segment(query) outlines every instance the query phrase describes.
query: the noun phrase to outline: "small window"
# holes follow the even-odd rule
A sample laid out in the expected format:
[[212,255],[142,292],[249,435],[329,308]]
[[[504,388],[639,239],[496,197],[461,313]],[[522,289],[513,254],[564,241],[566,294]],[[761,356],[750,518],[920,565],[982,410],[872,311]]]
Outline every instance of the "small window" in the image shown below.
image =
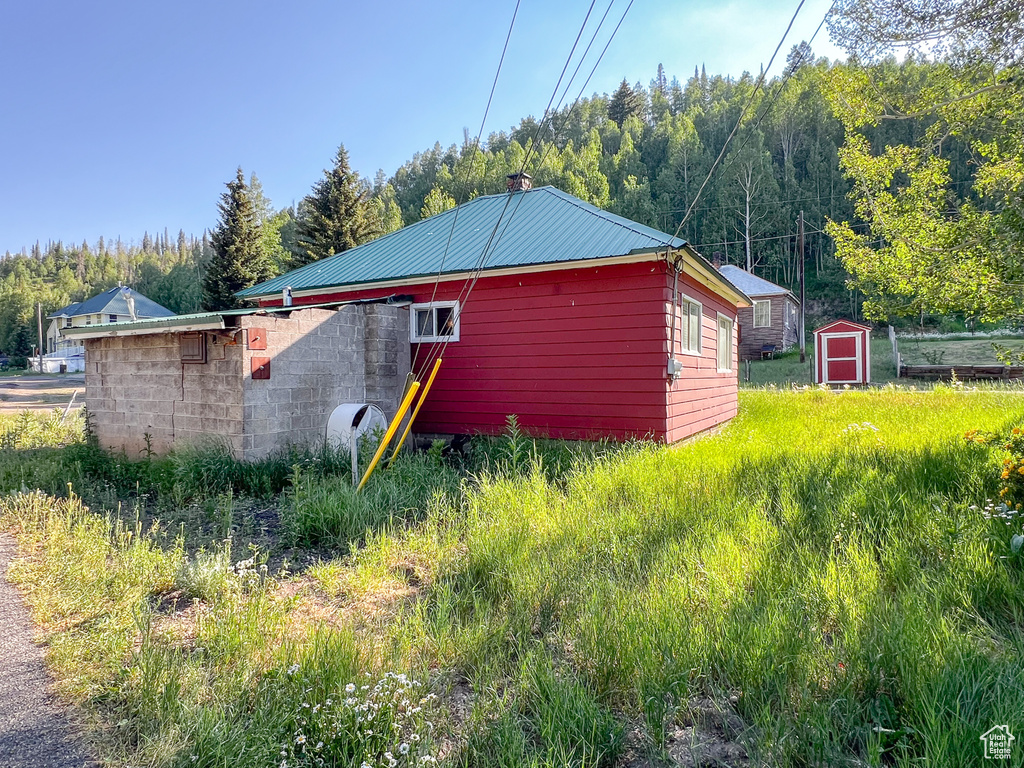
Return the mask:
[[459,341],[460,329],[459,307],[458,302],[436,302],[427,304],[412,304],[411,341],[415,343],[420,342],[443,341]]
[[719,372],[732,372],[733,332],[733,324],[732,320],[725,316],[719,315],[717,323],[718,327],[717,350],[717,367]]
[[63,320],[63,326],[64,328],[68,328],[72,327],[72,321],[71,317],[64,317]]
[[118,320],[118,316],[115,314],[110,314],[107,320],[111,323],[116,323]]
[[699,355],[702,351],[701,339],[702,325],[702,305],[685,297],[681,297],[679,311],[679,330],[680,352]]
[[771,326],[771,300],[753,300],[753,324],[755,328]]
[[206,363],[207,357],[207,352],[205,336],[202,332],[188,332],[180,334],[180,354],[182,363],[192,363],[199,364]]

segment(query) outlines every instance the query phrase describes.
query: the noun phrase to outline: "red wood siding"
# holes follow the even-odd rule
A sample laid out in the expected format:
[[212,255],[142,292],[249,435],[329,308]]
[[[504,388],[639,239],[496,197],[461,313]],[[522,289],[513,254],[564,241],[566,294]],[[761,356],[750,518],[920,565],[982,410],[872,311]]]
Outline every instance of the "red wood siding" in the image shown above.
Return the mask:
[[[680,279],[679,290],[681,294],[702,303],[702,347],[700,356],[682,354],[677,331],[676,358],[684,365],[680,377],[673,382],[667,381],[667,423],[666,442],[675,442],[711,428],[734,417],[737,413],[738,387],[737,335],[738,327],[736,307],[684,274]],[[718,313],[728,317],[733,321],[732,358],[732,372],[719,374],[717,367]],[[667,279],[665,310],[670,311],[672,290],[671,283]]]
[[[442,367],[416,422],[416,431],[424,433],[495,434],[504,431],[508,414],[514,414],[530,433],[570,439],[650,437],[665,440],[665,318],[661,302],[664,278],[662,265],[655,262],[640,263],[480,278],[460,313],[460,340],[447,346]],[[433,283],[397,289],[375,289],[345,293],[326,293],[300,299],[304,303],[410,294],[417,303],[431,300]],[[456,301],[464,287],[464,280],[440,282],[435,301]],[[418,371],[429,353],[431,343],[413,344],[413,368]]]
[[[837,384],[848,383],[867,384],[870,380],[870,328],[850,321],[840,320],[828,324],[814,331],[815,353],[816,383],[828,383]],[[843,358],[853,358],[857,354],[857,360],[849,360]]]
[[[460,340],[447,346],[442,367],[414,427],[419,433],[498,434],[505,430],[507,416],[514,413],[522,426],[533,434],[572,439],[647,437],[671,442],[711,427],[736,414],[737,373],[717,374],[716,366],[717,311],[735,319],[735,309],[705,288],[684,278],[685,292],[704,304],[703,353],[699,358],[681,356],[686,370],[674,384],[667,377],[671,283],[664,262],[647,262],[539,272],[524,275],[481,277],[460,312]],[[416,303],[431,301],[433,283],[405,287],[319,294],[295,299],[297,304],[412,294]],[[457,301],[465,281],[440,282],[434,301]],[[412,344],[413,370],[423,367],[431,343]]]

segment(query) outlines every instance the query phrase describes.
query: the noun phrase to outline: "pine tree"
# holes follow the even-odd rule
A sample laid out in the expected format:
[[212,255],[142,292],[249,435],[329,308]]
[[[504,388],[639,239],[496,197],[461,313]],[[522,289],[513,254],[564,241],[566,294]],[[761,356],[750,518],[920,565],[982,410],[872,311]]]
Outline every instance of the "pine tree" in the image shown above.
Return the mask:
[[658,65],[656,78],[653,84],[653,89],[658,91],[662,96],[666,95],[668,87],[667,77],[665,73],[663,65],[660,62]]
[[207,271],[203,292],[203,306],[210,311],[235,308],[243,304],[234,294],[271,276],[269,261],[264,251],[261,229],[257,219],[250,192],[240,167],[235,180],[227,183],[228,191],[223,194],[219,206],[220,220],[212,236],[213,257]]
[[644,108],[644,97],[641,88],[639,92],[632,88],[624,78],[608,105],[608,117],[621,128],[627,118],[634,115],[642,117]]
[[348,154],[342,144],[336,154],[333,167],[324,172],[324,177],[314,185],[312,193],[300,202],[297,230],[297,239],[293,261],[296,267],[343,252],[371,239],[378,234],[373,215],[369,215],[367,198],[368,194],[358,175],[350,169]]

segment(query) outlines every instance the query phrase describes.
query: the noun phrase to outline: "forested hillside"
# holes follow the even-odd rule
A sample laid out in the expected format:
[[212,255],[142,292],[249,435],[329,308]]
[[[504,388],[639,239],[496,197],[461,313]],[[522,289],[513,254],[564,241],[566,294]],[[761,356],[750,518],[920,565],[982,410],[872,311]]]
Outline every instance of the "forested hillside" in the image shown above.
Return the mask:
[[[838,72],[851,66],[814,58],[806,45],[793,48],[783,73],[756,89],[757,76],[746,73],[737,78],[696,71],[683,82],[660,69],[648,85],[622,83],[613,95],[595,95],[542,121],[528,116],[510,130],[492,133],[479,148],[467,134],[463,144],[429,149],[415,155],[390,178],[380,171],[372,182],[349,169],[344,147],[298,208],[274,209],[253,175],[246,186],[267,272],[277,273],[403,226],[477,196],[505,190],[505,176],[525,164],[536,186],[550,184],[601,207],[668,232],[677,231],[708,257],[714,252],[784,286],[793,286],[797,276],[796,219],[801,209],[805,214],[809,310],[813,315],[859,313],[859,296],[845,289],[846,275],[824,230],[827,219],[858,225],[838,157],[845,138],[843,124],[834,117],[825,96]],[[211,200],[211,235],[143,236],[141,242],[51,243],[17,255],[7,254],[0,267],[0,350],[12,355],[30,352],[35,339],[34,306],[40,300],[45,313],[123,282],[178,313],[203,307],[203,280],[215,253],[214,204]],[[872,77],[919,93],[946,71],[943,64],[889,60],[872,67]],[[896,144],[912,144],[927,134],[932,121],[927,115],[879,122],[864,129],[875,152]],[[939,137],[942,156],[949,162],[951,199],[971,194],[971,154],[954,136]],[[746,115],[713,174],[708,175],[742,113]],[[340,213],[330,222],[332,205]]]

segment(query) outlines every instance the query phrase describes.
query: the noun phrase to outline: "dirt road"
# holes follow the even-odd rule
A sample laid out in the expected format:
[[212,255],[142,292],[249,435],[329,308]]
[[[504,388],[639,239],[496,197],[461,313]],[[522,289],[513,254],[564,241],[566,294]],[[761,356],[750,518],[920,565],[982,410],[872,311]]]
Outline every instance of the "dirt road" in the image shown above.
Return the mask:
[[0,376],[0,413],[16,413],[27,409],[32,411],[45,410],[67,406],[77,389],[74,408],[84,405],[85,373],[54,375]]

